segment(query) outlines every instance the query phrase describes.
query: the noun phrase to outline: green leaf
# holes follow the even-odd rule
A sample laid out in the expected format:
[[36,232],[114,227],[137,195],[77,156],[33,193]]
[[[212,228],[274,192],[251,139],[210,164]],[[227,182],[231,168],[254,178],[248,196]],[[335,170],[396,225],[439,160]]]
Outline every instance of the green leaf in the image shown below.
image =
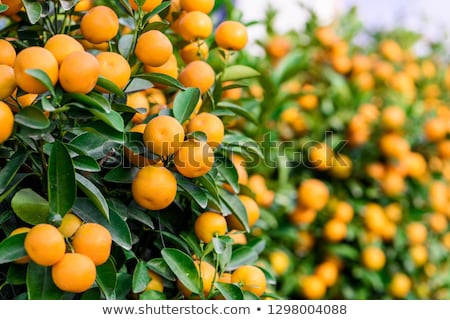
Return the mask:
[[103,264],[96,267],[97,274],[96,278],[96,282],[107,300],[115,300],[116,298],[115,287],[116,289],[117,278],[116,269],[114,264],[110,259]]
[[57,140],[54,141],[49,159],[47,181],[48,179],[48,189],[50,208],[50,214],[58,214],[62,217],[71,209],[74,203],[76,194],[76,187],[75,172],[69,152],[63,144]]
[[126,250],[130,250],[132,245],[131,234],[130,230],[127,224],[120,216],[117,212],[111,208],[109,213],[110,223],[108,221],[97,208],[90,199],[86,198],[77,198],[74,205],[72,209],[74,213],[87,222],[94,222],[98,223],[102,225],[109,230],[112,236],[113,241],[118,245]]
[[86,132],[76,137],[69,142],[70,147],[74,147],[80,150],[83,150],[84,153],[97,160],[102,158],[106,155],[106,151],[116,145],[115,143],[109,140],[103,136],[96,133]]
[[50,126],[50,122],[48,118],[44,114],[41,110],[34,106],[30,106],[22,109],[15,115],[15,122],[29,128],[36,129],[45,129]]
[[296,75],[303,69],[307,67],[309,62],[308,59],[309,59],[308,55],[301,51],[293,51],[292,53],[285,57],[275,69],[272,76],[275,86],[280,86],[283,82]]
[[59,2],[64,11],[68,11],[73,8],[75,7],[78,2],[79,1],[71,0],[59,0]]
[[155,8],[149,13],[145,15],[144,19],[145,23],[144,24],[152,17],[160,13],[169,7],[171,3],[169,2],[163,2]]
[[22,285],[26,284],[26,273],[28,266],[27,264],[23,265],[24,264],[17,264],[13,263],[15,264],[10,264],[8,269],[7,276],[7,282],[12,285]]
[[158,73],[147,73],[143,74],[139,74],[134,77],[142,79],[147,80],[153,83],[157,83],[163,85],[175,88],[182,90],[186,89],[185,88],[178,80],[170,76],[164,74]]
[[199,274],[197,269],[192,258],[183,252],[179,250],[170,248],[165,248],[161,250],[162,257],[172,271],[180,282],[189,290],[194,293],[199,294],[201,291]]
[[27,158],[27,153],[25,149],[21,148],[17,150],[6,164],[0,171],[0,195],[4,192],[15,176],[18,171],[26,160]]
[[173,112],[175,117],[180,123],[184,123],[191,115],[199,101],[200,97],[200,90],[197,88],[187,88],[186,90],[178,92],[175,97],[173,105]]
[[219,282],[215,282],[215,286],[223,296],[226,300],[242,300],[244,299],[244,295],[240,287],[234,284],[225,283]]
[[161,292],[153,290],[149,290],[144,292],[139,295],[139,300],[167,300],[167,298],[165,294]]
[[116,167],[107,173],[103,178],[105,181],[109,182],[127,184],[131,184],[134,179],[136,175],[139,170],[139,168],[135,167],[128,168],[120,167]]
[[244,65],[234,65],[230,66],[225,69],[221,79],[223,82],[228,81],[233,81],[257,77],[261,74],[260,73],[252,68]]
[[62,298],[64,294],[64,292],[57,288],[52,279],[51,272],[51,267],[45,267],[38,265],[31,261],[28,265],[26,282],[27,286],[27,291],[28,299],[33,300],[58,300]]
[[151,218],[147,213],[140,209],[136,207],[131,207],[129,208],[128,209],[128,216],[129,218],[137,221],[152,229],[154,229],[155,228],[153,222]]
[[227,101],[222,101],[217,104],[217,109],[214,111],[220,112],[221,109],[228,110],[232,111],[233,113],[242,117],[250,121],[255,124],[258,124],[258,119],[250,112],[241,106],[238,105]]
[[[40,69],[27,69],[25,72],[39,81],[48,89],[52,96],[56,96],[52,81],[46,73]],[[33,1],[33,3],[39,3],[34,1]]]
[[101,112],[97,110],[90,110],[90,111],[94,116],[110,126],[114,129],[121,132],[124,130],[124,123],[123,119],[118,112],[117,112],[113,110],[108,113]]
[[[6,191],[3,192],[0,196],[0,203],[2,203],[7,197],[8,199],[9,194],[14,191],[19,184],[26,178],[33,175],[38,175],[34,172],[30,173],[26,173],[28,174],[20,173],[16,174],[10,184],[7,186]],[[4,211],[3,214],[5,214]]]
[[136,265],[135,269],[133,273],[132,286],[132,290],[134,293],[138,293],[144,291],[146,287],[150,280],[150,278],[148,274],[148,270],[145,264],[145,262],[141,261],[139,261]]
[[34,225],[41,223],[47,223],[50,211],[49,202],[31,189],[27,188],[18,191],[13,197],[11,201],[11,206],[15,214],[23,221],[29,224]]
[[97,208],[108,221],[109,219],[109,208],[105,198],[101,192],[91,181],[80,174],[76,173],[76,179],[78,187],[82,190],[85,195],[92,201]]
[[72,158],[74,166],[75,169],[87,172],[98,172],[101,170],[100,166],[96,160],[89,156],[82,155]]
[[[103,95],[93,91],[88,94],[72,93],[66,93],[65,96],[81,103],[81,106],[85,109],[90,111],[94,110],[101,111],[108,113],[112,110],[111,104],[109,102]],[[88,109],[88,106],[93,107]]]
[[[134,92],[145,90],[149,88],[153,87],[153,85],[150,81],[143,79],[137,78],[133,78],[126,87],[125,92],[126,93],[128,94]],[[124,35],[127,36],[129,35]]]
[[231,211],[239,221],[247,232],[251,231],[250,230],[248,222],[248,218],[246,210],[244,206],[236,194],[232,194],[226,190],[222,189],[219,189],[220,196],[223,201],[225,204]]
[[106,78],[102,76],[99,76],[96,85],[116,95],[120,98],[125,98],[125,95],[121,88],[120,88],[113,82]]
[[209,191],[210,195],[214,197],[214,199],[215,199],[220,202],[220,199],[215,179],[211,174],[212,173],[208,173],[204,175],[195,179],[197,181]]
[[260,158],[260,159],[264,159],[260,146],[252,139],[244,135],[239,133],[234,132],[231,134],[226,134],[222,142],[222,145],[225,149],[230,148],[231,150],[235,147],[246,152],[247,154],[246,156],[250,158],[245,160],[257,161],[251,156],[256,156]]
[[176,178],[178,186],[183,190],[185,195],[186,195],[197,203],[200,207],[204,209],[207,205],[208,203],[208,199],[205,192],[202,188],[197,185],[193,183],[188,179],[181,175],[177,174],[176,173]]
[[232,256],[229,264],[227,265],[226,270],[229,271],[233,270],[243,265],[249,265],[253,264],[257,261],[258,257],[258,254],[253,250],[247,247],[241,247],[233,251]]
[[8,237],[1,242],[0,243],[0,264],[11,262],[23,257],[27,256],[24,246],[24,240],[26,236],[26,232]]
[[4,4],[0,4],[0,13],[2,13],[6,11],[6,9],[7,11],[9,7],[8,6]]
[[146,263],[146,266],[151,270],[157,273],[166,279],[170,281],[175,281],[176,277],[163,258],[154,258]]
[[215,158],[215,163],[214,165],[218,171],[228,184],[231,186],[235,193],[239,193],[240,187],[239,188],[238,178],[238,174],[236,169],[232,161],[225,157],[217,156]]

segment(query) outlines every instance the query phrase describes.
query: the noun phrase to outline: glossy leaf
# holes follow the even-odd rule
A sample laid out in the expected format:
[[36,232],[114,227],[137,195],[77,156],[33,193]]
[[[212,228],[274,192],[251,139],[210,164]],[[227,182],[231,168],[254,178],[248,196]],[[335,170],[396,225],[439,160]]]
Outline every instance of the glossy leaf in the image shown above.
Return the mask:
[[230,102],[224,101],[222,101],[217,104],[217,109],[214,111],[220,112],[221,109],[227,110],[232,112],[237,115],[242,117],[250,121],[255,124],[258,124],[258,121],[256,117],[249,111],[241,106],[238,105]]
[[[40,81],[44,86],[48,89],[52,96],[56,95],[51,79],[49,77],[43,70],[39,69],[27,69],[25,72],[29,75]],[[27,1],[30,2],[32,1]]]
[[27,233],[18,234],[5,238],[0,244],[0,264],[11,262],[23,257],[27,256],[24,246],[24,240]]
[[132,183],[136,175],[139,170],[140,169],[136,167],[126,168],[122,167],[118,167],[113,169],[106,174],[103,179],[108,182],[127,184]]
[[173,112],[175,117],[180,123],[184,123],[191,115],[199,101],[200,97],[200,92],[198,88],[187,88],[186,90],[178,92],[175,97],[173,107]]
[[220,196],[225,205],[227,206],[243,226],[248,233],[249,231],[248,218],[246,210],[244,206],[236,194],[232,194],[226,190],[222,189],[219,189]]
[[34,225],[41,223],[46,223],[48,220],[50,209],[49,202],[30,188],[24,188],[15,193],[15,194],[11,200],[11,206],[15,214],[23,221],[29,224]]
[[178,186],[184,191],[184,194],[193,200],[202,208],[206,208],[208,201],[208,199],[204,190],[200,187],[181,175],[177,174],[176,177]]
[[170,248],[165,248],[161,251],[162,257],[172,271],[180,282],[189,290],[194,293],[200,294],[201,289],[199,276],[198,271],[191,257],[179,250]]
[[86,196],[90,199],[105,218],[109,220],[109,209],[108,204],[106,200],[100,190],[91,181],[80,174],[76,172],[76,177],[78,188],[80,188]]
[[215,286],[226,300],[242,300],[244,299],[244,295],[240,287],[234,284],[218,282],[217,283],[216,281]]
[[139,74],[134,77],[146,80],[147,80],[153,83],[156,83],[183,90],[185,89],[183,85],[176,79],[167,75],[159,73],[146,73],[144,74]]
[[5,191],[7,187],[11,182],[20,168],[27,159],[27,153],[25,149],[21,148],[14,153],[10,159],[6,164],[0,171],[0,195]]
[[57,288],[52,279],[51,272],[51,267],[44,267],[36,264],[32,262],[29,262],[27,272],[27,278],[26,282],[27,286],[27,291],[28,299],[33,300],[58,300],[62,298],[64,294],[64,292]]
[[146,265],[150,270],[152,270],[160,275],[166,279],[170,281],[175,281],[176,279],[175,275],[174,274],[168,265],[163,258],[154,258],[147,262]]
[[257,77],[261,74],[259,72],[252,68],[244,65],[231,65],[225,69],[221,79],[223,82],[228,81],[233,81],[251,78],[256,77]]
[[249,265],[253,264],[257,261],[258,257],[258,254],[253,250],[247,247],[241,247],[233,251],[232,256],[229,264],[227,265],[226,270],[229,271],[233,270],[243,265]]
[[50,126],[50,122],[48,118],[44,114],[41,110],[34,106],[30,106],[23,109],[15,115],[15,122],[26,127],[34,129],[45,129]]
[[238,178],[238,174],[236,169],[233,163],[228,158],[215,156],[215,166],[218,171],[220,174],[230,186],[231,186],[235,193],[239,193],[240,187],[239,188]]
[[106,78],[100,75],[97,81],[97,86],[98,86],[116,95],[121,98],[124,98],[125,96],[124,92],[113,82]]
[[136,265],[135,269],[133,273],[132,286],[132,290],[134,293],[138,293],[144,291],[146,287],[150,280],[150,278],[148,274],[148,270],[145,264],[145,262],[141,261],[139,261]]
[[76,157],[72,159],[75,169],[87,172],[99,172],[101,169],[99,163],[94,159],[91,157],[82,155]]
[[97,271],[96,281],[101,291],[104,295],[106,299],[110,300],[114,300],[116,298],[115,289],[117,281],[116,270],[113,262],[109,259],[108,261],[101,265],[96,267]]
[[73,165],[70,155],[66,147],[60,142],[57,139],[53,144],[49,160],[47,180],[48,180],[48,187],[50,210],[50,214],[58,214],[62,217],[71,209],[75,201],[76,189],[75,171]]

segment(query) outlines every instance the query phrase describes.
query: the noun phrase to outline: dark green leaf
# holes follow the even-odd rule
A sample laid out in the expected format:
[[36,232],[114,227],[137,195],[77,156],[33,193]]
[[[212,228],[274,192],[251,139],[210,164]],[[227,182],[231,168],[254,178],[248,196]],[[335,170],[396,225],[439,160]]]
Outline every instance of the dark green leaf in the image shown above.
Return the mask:
[[125,98],[125,95],[121,88],[120,88],[113,82],[106,78],[102,76],[99,76],[96,85],[116,95],[121,98]]
[[225,69],[221,79],[223,82],[228,81],[233,81],[245,79],[250,78],[257,77],[261,74],[260,73],[252,68],[244,65],[231,65]]
[[164,293],[157,291],[153,290],[149,290],[144,292],[139,295],[139,300],[167,300],[167,298]]
[[70,154],[64,144],[56,140],[53,144],[48,166],[48,174],[47,178],[48,182],[48,189],[50,209],[50,214],[58,214],[62,217],[71,209],[75,200],[76,192],[76,187],[75,172]]
[[[29,75],[37,79],[38,80],[48,89],[52,96],[56,96],[55,91],[51,80],[47,74],[43,71],[40,69],[27,69],[26,72]],[[32,1],[27,1],[30,2]]]
[[140,209],[136,207],[131,207],[129,208],[128,209],[128,216],[129,218],[140,222],[146,226],[152,229],[154,229],[154,225],[152,220],[150,216]]
[[91,181],[80,174],[76,173],[76,178],[78,186],[83,192],[94,204],[97,208],[108,221],[109,219],[109,208],[105,198],[101,192]]
[[233,270],[243,265],[250,265],[254,264],[257,260],[258,258],[258,254],[253,250],[247,247],[241,247],[233,251],[232,256],[229,264],[227,265],[226,270],[229,271]]
[[136,175],[139,170],[139,168],[135,167],[126,168],[122,167],[118,167],[113,169],[106,174],[103,179],[108,182],[127,184],[131,184],[134,179]]
[[110,224],[106,219],[93,203],[87,198],[77,198],[73,207],[74,213],[87,222],[94,222],[98,223],[102,225],[109,230],[112,236],[113,241],[121,247],[126,250],[130,250],[132,245],[131,240],[131,234],[128,226],[124,220],[113,210],[110,207]]
[[8,6],[4,4],[0,4],[0,13],[2,13],[6,11],[6,9],[7,11],[9,7]]
[[23,221],[29,224],[34,225],[48,222],[48,219],[50,211],[49,202],[31,189],[30,188],[26,188],[18,191],[13,197],[11,201],[11,206],[15,214]]
[[241,106],[238,105],[230,102],[224,101],[222,101],[217,104],[217,108],[214,112],[220,112],[221,109],[232,111],[233,113],[242,117],[250,121],[255,124],[258,124],[258,121],[256,117],[249,111]]
[[151,270],[157,273],[166,279],[170,281],[174,281],[177,279],[176,278],[174,274],[171,270],[168,265],[164,260],[163,258],[154,258],[146,263],[146,266]]
[[91,157],[83,155],[72,158],[75,169],[87,172],[98,172],[101,170],[100,166],[96,160]]
[[116,269],[113,262],[109,259],[108,261],[103,264],[96,267],[97,271],[96,281],[99,287],[107,300],[114,300],[116,297],[115,289],[117,281]]
[[[71,93],[66,93],[65,95],[70,98],[74,99],[76,101],[80,102],[85,109],[90,111],[93,110],[102,111],[108,114],[112,109],[112,108],[109,102],[103,95],[96,92],[90,92],[89,94]],[[88,106],[93,107],[88,109]]]
[[147,267],[143,261],[139,261],[136,265],[135,269],[133,273],[132,286],[132,290],[134,293],[138,293],[144,291],[146,287],[150,280]]
[[149,13],[146,15],[145,15],[144,19],[145,23],[152,17],[160,13],[169,7],[171,3],[169,1],[165,1],[163,2],[155,8]]
[[197,181],[209,191],[210,195],[212,195],[216,200],[220,202],[220,199],[216,182],[213,176],[209,173],[195,179]]
[[58,300],[62,298],[64,294],[64,292],[57,288],[54,283],[52,279],[51,272],[51,267],[44,267],[36,264],[30,261],[28,265],[27,276],[27,287],[28,299],[33,300]]
[[103,158],[106,154],[107,150],[115,146],[115,143],[109,140],[103,136],[95,133],[87,132],[78,136],[71,140],[69,144],[74,147],[81,150],[86,154],[97,160]]
[[11,182],[20,168],[23,164],[27,158],[27,153],[25,149],[21,148],[17,151],[16,151],[4,167],[0,171],[0,195],[5,191],[7,187]]
[[36,129],[45,129],[50,126],[50,122],[48,118],[44,114],[41,110],[34,106],[30,106],[26,108],[23,108],[20,112],[15,115],[15,122],[29,128]]
[[156,83],[183,90],[185,89],[183,85],[176,79],[170,76],[164,74],[158,73],[147,73],[143,74],[139,74],[134,77],[146,80],[147,80],[153,83]]
[[238,174],[236,169],[233,163],[228,159],[229,158],[216,156],[215,159],[215,166],[218,171],[220,174],[230,186],[231,186],[235,193],[239,193],[240,187],[239,188],[238,178]]
[[199,294],[201,290],[199,274],[197,269],[192,258],[186,254],[179,250],[170,248],[165,248],[161,250],[162,257],[172,271],[180,282],[189,290],[194,293]]
[[7,282],[12,285],[21,285],[26,284],[26,274],[28,266],[27,264],[16,264],[14,263],[9,265],[7,276]]
[[8,237],[1,242],[0,243],[0,264],[11,262],[23,257],[27,256],[24,246],[24,240],[27,233],[21,233]]
[[153,85],[149,80],[147,80],[139,78],[133,78],[129,83],[126,88],[125,91],[127,94],[130,93],[145,90],[154,86]]
[[183,123],[190,118],[191,115],[199,101],[200,97],[200,90],[197,88],[187,88],[186,90],[178,92],[175,97],[173,105],[173,112],[176,119],[181,123]]
[[234,284],[233,284],[217,282],[216,281],[215,286],[223,296],[226,300],[242,300],[244,299],[244,295],[240,287]]
[[185,195],[186,195],[193,200],[202,208],[206,208],[208,201],[205,191],[200,187],[184,177],[182,175],[176,174],[176,178],[178,186],[183,190]]
[[8,197],[10,193],[14,191],[17,186],[26,178],[33,175],[38,175],[34,172],[30,173],[26,173],[28,174],[20,173],[16,174],[13,179],[11,183],[7,186],[6,191],[2,192],[4,193],[0,195],[0,203],[1,203]]
[[205,133],[201,131],[196,131],[192,132],[186,133],[186,139],[194,139],[200,141],[206,142],[207,141],[207,137]]
[[226,190],[223,189],[219,189],[220,196],[224,203],[231,211],[239,221],[247,232],[250,230],[248,222],[248,218],[246,210],[244,206],[236,194],[232,194]]

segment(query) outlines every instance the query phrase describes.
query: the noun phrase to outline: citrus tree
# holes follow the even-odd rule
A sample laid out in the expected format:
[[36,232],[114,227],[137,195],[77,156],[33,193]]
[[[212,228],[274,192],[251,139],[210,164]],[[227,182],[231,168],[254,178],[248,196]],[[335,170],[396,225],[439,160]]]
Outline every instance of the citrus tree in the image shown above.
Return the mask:
[[247,28],[238,21],[239,16],[224,19],[212,14],[224,8],[220,2],[188,0],[54,1],[8,0],[0,3],[0,94],[0,169],[0,294],[3,299],[101,299],[260,298],[274,279],[264,267],[254,265],[265,246],[264,239],[246,237],[261,214],[252,194],[246,187],[246,161],[263,157],[259,145],[244,133],[230,125],[238,115],[251,122],[257,120],[242,106],[224,100],[226,93],[242,86],[230,82],[257,77],[260,73],[236,62],[239,51],[247,45]]

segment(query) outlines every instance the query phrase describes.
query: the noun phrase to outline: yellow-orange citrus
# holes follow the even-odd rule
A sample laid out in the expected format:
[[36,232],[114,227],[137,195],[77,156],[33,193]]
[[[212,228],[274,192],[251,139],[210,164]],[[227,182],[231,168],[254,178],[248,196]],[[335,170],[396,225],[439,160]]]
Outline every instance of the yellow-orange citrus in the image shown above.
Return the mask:
[[75,93],[87,94],[95,88],[100,72],[100,65],[97,59],[93,55],[88,52],[82,51],[78,51],[70,54],[62,61],[59,72],[59,82],[65,91]]
[[205,112],[202,112],[191,119],[188,124],[187,131],[190,132],[200,131],[205,133],[207,138],[207,143],[212,147],[218,147],[221,143],[223,139],[224,135],[224,126],[222,120],[217,116],[213,114]]
[[106,262],[110,255],[112,243],[112,236],[108,229],[97,223],[86,223],[81,225],[75,233],[72,240],[72,246],[76,253],[84,254],[92,260],[96,266],[100,265]]
[[91,259],[83,254],[73,253],[66,253],[56,264],[52,266],[52,279],[56,286],[60,289],[67,292],[80,293],[86,291],[94,284],[96,277],[96,270],[95,265]]
[[202,176],[210,171],[214,164],[214,153],[212,149],[206,142],[193,139],[188,140],[183,142],[178,150],[174,155],[174,163],[177,170],[184,176],[189,178],[193,178]]
[[251,292],[257,296],[261,296],[266,290],[267,285],[267,281],[264,274],[262,270],[255,266],[248,265],[244,265],[237,268],[232,274],[231,278],[231,282],[239,285],[244,290]]
[[48,39],[44,47],[52,53],[56,59],[59,65],[60,65],[65,58],[69,55],[74,52],[80,51],[84,51],[83,46],[76,40],[72,37],[65,34],[56,34]]
[[50,266],[56,263],[64,256],[66,249],[66,245],[63,236],[55,226],[48,224],[39,224],[32,227],[30,231],[26,234],[24,245],[26,252],[33,262],[42,266]]
[[80,27],[81,32],[85,39],[92,43],[97,44],[108,41],[112,39],[117,35],[119,28],[119,20],[117,14],[110,8],[106,6],[102,5],[97,5],[88,10],[81,20]]
[[150,151],[162,157],[166,157],[176,152],[181,146],[184,140],[185,134],[182,126],[175,118],[165,115],[160,115],[149,121],[145,129],[143,137],[145,144]]
[[7,66],[13,67],[15,62],[16,56],[15,48],[13,46],[9,41],[2,39],[0,39],[0,64],[9,65]]
[[1,65],[0,63],[0,100],[6,99],[8,97],[12,94],[13,94],[16,89],[17,86],[13,68],[7,65]]
[[207,211],[198,216],[195,221],[194,227],[194,231],[198,239],[204,242],[204,243],[208,243],[212,241],[213,237],[217,235],[224,235],[227,230],[227,223],[225,219],[221,214],[213,212]]
[[157,30],[150,30],[140,35],[137,41],[135,49],[135,53],[138,59],[145,64],[153,67],[157,67],[162,65],[167,62],[173,53],[173,47],[170,41],[165,34]]
[[61,224],[58,228],[58,229],[65,238],[69,238],[73,236],[74,234],[82,224],[82,220],[77,216],[75,214],[68,212],[70,213],[66,213],[62,219]]
[[[99,75],[109,80],[122,90],[128,82],[130,78],[131,74],[131,69],[129,65],[127,60],[121,55],[117,53],[113,52],[100,52],[96,57],[99,63],[100,69]],[[108,91],[102,88],[98,87],[96,88],[102,92],[107,93]]]
[[190,62],[180,73],[179,76],[179,80],[184,86],[189,87],[197,87],[202,94],[206,92],[214,85],[215,79],[215,73],[211,66],[205,62],[200,60]]
[[215,40],[218,46],[224,49],[229,50],[234,50],[238,51],[242,49],[247,45],[248,39],[247,29],[242,23],[235,21],[228,20],[220,23],[216,30],[215,35]]

